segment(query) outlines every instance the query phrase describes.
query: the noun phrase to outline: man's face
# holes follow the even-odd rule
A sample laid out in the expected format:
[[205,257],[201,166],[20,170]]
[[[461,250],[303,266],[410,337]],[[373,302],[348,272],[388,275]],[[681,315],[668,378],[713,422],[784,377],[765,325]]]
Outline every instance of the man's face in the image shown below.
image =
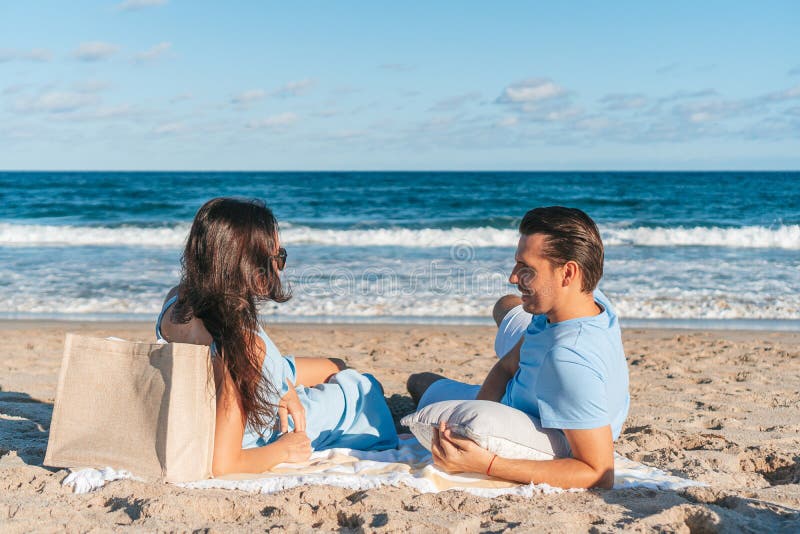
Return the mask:
[[509,278],[509,282],[516,285],[522,295],[523,310],[532,314],[548,314],[553,308],[558,296],[558,290],[561,286],[558,268],[554,269],[549,260],[542,255],[542,250],[547,236],[540,234],[535,234],[528,236],[524,235],[520,237],[515,256],[515,265]]

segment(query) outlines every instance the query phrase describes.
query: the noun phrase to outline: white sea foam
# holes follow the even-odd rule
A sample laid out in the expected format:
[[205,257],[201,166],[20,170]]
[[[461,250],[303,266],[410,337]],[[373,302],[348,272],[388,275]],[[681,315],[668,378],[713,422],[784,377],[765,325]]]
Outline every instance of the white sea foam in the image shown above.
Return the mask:
[[[265,306],[262,312],[265,318],[273,315],[301,320],[333,318],[369,321],[391,320],[397,318],[432,318],[473,320],[479,318],[490,319],[489,312],[497,296],[454,295],[449,297],[424,291],[414,295],[391,298],[368,295],[305,295],[301,288],[295,287],[295,297],[287,304]],[[793,295],[775,296],[754,301],[741,298],[733,294],[710,297],[699,291],[688,291],[681,298],[657,297],[644,294],[632,294],[611,298],[617,312],[622,319],[763,319],[800,320],[800,297]],[[0,307],[3,316],[54,315],[80,316],[131,315],[154,320],[161,306],[161,298],[132,296],[88,298],[74,297],[44,297],[35,294],[22,297],[6,294],[0,296]]]
[[[307,226],[283,224],[281,233],[284,244],[301,244],[339,246],[453,247],[457,246],[477,248],[488,247],[512,247],[516,245],[518,233],[511,229],[482,228],[424,229],[390,228],[356,229],[341,230],[312,228]],[[745,248],[766,248],[800,250],[800,225],[780,225],[775,227],[751,226],[730,228],[712,227],[694,227],[654,228],[642,227],[620,228],[600,228],[606,246],[699,246]],[[188,223],[154,228],[133,226],[107,227],[43,225],[29,225],[0,223],[0,246],[84,246],[88,245],[180,248],[185,241],[189,228]]]
[[28,225],[0,223],[0,245],[15,246],[85,246],[89,245],[110,246],[173,247],[180,247],[186,238],[189,228],[188,224],[152,228],[133,226],[108,227],[53,225]]
[[288,244],[309,244],[343,246],[394,246],[427,248],[439,247],[467,246],[476,248],[487,247],[502,247],[515,246],[518,238],[517,231],[487,227],[463,229],[459,228],[449,229],[427,229],[386,228],[345,230],[318,229],[301,226],[290,226],[281,231],[282,239]]
[[604,243],[608,246],[621,245],[654,246],[709,246],[718,247],[800,249],[800,225],[784,225],[775,227],[750,226],[731,228],[709,227],[697,227],[651,228],[641,227],[621,229],[610,229],[603,232]]

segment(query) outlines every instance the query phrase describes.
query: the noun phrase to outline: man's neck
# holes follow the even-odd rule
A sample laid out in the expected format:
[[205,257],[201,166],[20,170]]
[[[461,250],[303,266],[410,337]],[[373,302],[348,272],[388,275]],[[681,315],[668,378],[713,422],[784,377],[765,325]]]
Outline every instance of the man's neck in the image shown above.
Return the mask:
[[593,293],[580,293],[576,297],[556,308],[546,315],[549,323],[556,323],[574,319],[599,315],[603,310],[594,300]]

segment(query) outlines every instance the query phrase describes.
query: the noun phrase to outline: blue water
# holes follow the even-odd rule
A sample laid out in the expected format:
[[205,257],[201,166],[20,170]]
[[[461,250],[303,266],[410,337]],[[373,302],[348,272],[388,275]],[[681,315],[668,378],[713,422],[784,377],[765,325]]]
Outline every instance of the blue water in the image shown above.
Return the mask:
[[598,223],[627,222],[649,226],[726,226],[800,224],[800,173],[776,172],[766,173],[702,172],[692,173],[636,172],[614,173],[437,172],[323,173],[253,173],[76,172],[48,173],[0,173],[0,220],[7,222],[26,222],[70,224],[164,224],[191,220],[198,206],[210,197],[229,195],[254,196],[266,200],[280,219],[320,227],[343,227],[359,225],[448,228],[485,226],[506,227],[532,206],[561,204],[576,207],[588,212]]
[[557,204],[581,208],[598,222],[606,247],[606,274],[601,284],[627,322],[706,320],[718,325],[777,324],[790,327],[800,320],[800,172],[706,172],[422,173],[356,172],[298,173],[94,172],[30,173],[0,172],[0,317],[150,318],[159,308],[164,292],[178,281],[180,251],[194,213],[210,197],[228,195],[260,197],[270,205],[281,223],[281,237],[290,254],[286,274],[295,294],[291,302],[262,310],[276,320],[328,320],[333,318],[363,321],[435,320],[453,322],[486,321],[494,299],[514,289],[505,281],[512,265],[518,220],[531,207]]

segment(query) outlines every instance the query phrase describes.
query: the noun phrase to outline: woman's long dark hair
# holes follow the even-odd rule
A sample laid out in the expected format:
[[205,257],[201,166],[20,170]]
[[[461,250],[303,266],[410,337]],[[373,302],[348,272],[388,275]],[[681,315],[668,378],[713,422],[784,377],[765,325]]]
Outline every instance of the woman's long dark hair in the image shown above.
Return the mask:
[[258,327],[257,303],[267,300],[285,303],[291,294],[282,287],[274,256],[278,253],[278,224],[270,209],[262,202],[254,199],[215,198],[205,203],[195,216],[181,261],[182,275],[178,290],[178,299],[172,313],[173,322],[186,323],[193,316],[201,320],[215,342],[218,354],[227,369],[239,393],[248,424],[259,433],[273,424],[280,387],[262,375],[263,354],[257,350],[256,340]]

